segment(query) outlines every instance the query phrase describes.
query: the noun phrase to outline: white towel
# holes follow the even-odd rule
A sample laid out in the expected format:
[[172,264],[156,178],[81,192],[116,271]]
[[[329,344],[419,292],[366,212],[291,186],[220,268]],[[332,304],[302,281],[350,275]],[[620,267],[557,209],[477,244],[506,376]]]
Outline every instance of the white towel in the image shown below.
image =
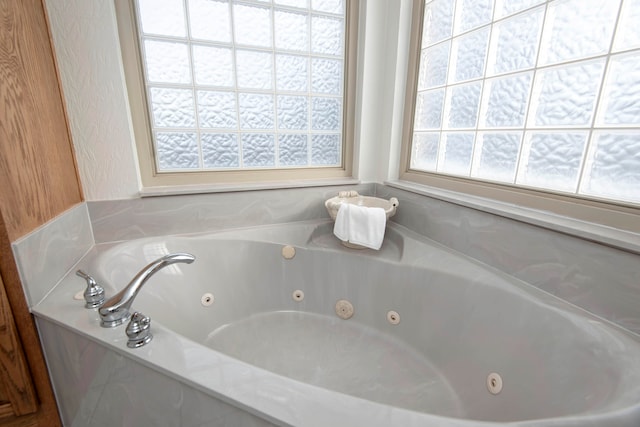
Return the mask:
[[373,249],[378,250],[381,246],[384,238],[386,223],[386,216],[384,208],[360,206],[348,203],[341,203],[339,208],[334,227],[334,234],[341,240]]

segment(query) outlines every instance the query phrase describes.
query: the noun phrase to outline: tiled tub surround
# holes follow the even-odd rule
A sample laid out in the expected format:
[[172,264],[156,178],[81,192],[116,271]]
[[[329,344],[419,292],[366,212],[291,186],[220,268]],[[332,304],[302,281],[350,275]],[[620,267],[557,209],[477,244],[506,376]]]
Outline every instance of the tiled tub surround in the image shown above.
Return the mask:
[[[43,341],[66,426],[113,426],[113,412],[118,424],[169,426],[178,419],[186,426],[203,424],[187,415],[204,400],[230,411],[223,401],[278,425],[311,426],[436,426],[445,427],[498,426],[514,421],[523,426],[637,426],[640,421],[640,338],[558,299],[395,224],[390,224],[382,250],[350,250],[334,238],[330,219],[316,220],[181,236],[163,236],[96,245],[75,267],[91,272],[111,296],[145,264],[165,254],[184,250],[197,256],[193,265],[177,264],[157,272],[136,298],[133,308],[151,317],[154,339],[145,348],[128,350],[123,326],[113,329],[100,328],[97,310],[87,310],[73,297],[85,284],[71,272],[33,309],[44,336]],[[356,311],[347,321],[336,316],[335,306],[338,299],[351,300]],[[504,381],[504,390],[495,396],[487,390],[487,375],[497,371]],[[398,311],[401,321],[394,325],[386,319],[388,310]],[[282,256],[285,244],[296,248],[292,260]],[[209,292],[216,296],[212,305],[201,304],[203,294]],[[242,424],[226,418],[208,425]],[[302,302],[291,297],[296,289],[305,292]],[[243,412],[250,424],[263,425]]]

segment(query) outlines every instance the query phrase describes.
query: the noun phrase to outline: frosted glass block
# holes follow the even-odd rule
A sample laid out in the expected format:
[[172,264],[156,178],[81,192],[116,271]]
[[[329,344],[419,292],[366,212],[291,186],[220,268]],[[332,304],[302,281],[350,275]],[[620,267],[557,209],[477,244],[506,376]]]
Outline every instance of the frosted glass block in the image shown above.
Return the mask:
[[436,0],[425,5],[422,41],[423,48],[452,36],[453,18],[453,8],[454,0]]
[[272,35],[271,30],[272,26],[271,19],[271,12],[269,8],[239,4],[233,4],[233,15],[235,35],[235,42],[240,45],[248,45],[264,47],[272,47]]
[[480,147],[479,160],[472,173],[474,177],[495,181],[510,183],[514,183],[521,142],[521,133],[480,133],[478,136],[478,143]]
[[189,22],[192,38],[227,43],[231,42],[231,30],[228,1],[206,0],[189,0]]
[[618,51],[620,50],[640,47],[640,32],[638,28],[638,22],[640,22],[640,0],[624,0],[622,7],[619,24],[616,32],[616,36],[614,44],[614,50]]
[[304,134],[286,134],[278,136],[278,154],[279,164],[282,166],[306,166],[308,163],[308,135]]
[[231,92],[197,91],[197,104],[199,123],[200,127],[207,128],[237,128],[237,117],[236,98],[235,93]]
[[533,96],[533,105],[537,105],[535,112],[535,126],[577,125],[589,125],[592,119],[594,104],[600,84],[604,63],[604,59],[593,62],[581,63],[567,67],[547,69],[538,71],[536,78],[536,85]]
[[312,58],[312,92],[316,93],[340,95],[342,91],[343,83],[343,60],[337,60],[318,58]]
[[343,43],[344,23],[342,19],[336,19],[323,17],[313,16],[311,30],[311,51],[315,53],[331,55],[342,55],[343,49]]
[[246,133],[241,135],[242,147],[242,162],[244,167],[271,167],[275,166],[275,138],[273,134],[250,134]]
[[301,51],[308,51],[309,47],[309,19],[307,14],[281,11],[274,11],[275,31],[275,45],[277,49]]
[[488,74],[495,74],[515,71],[533,67],[535,65],[542,25],[544,8],[538,8],[524,14],[504,20],[494,25],[490,58],[488,65]]
[[493,10],[493,0],[459,0],[456,9],[456,21],[455,26],[456,30],[456,34],[481,26],[490,22],[492,18]]
[[193,45],[193,59],[196,85],[205,85],[229,87],[234,87],[234,79],[232,55],[232,50],[227,48]]
[[523,127],[525,122],[525,115],[529,99],[532,77],[532,73],[509,76],[505,78],[487,80],[485,84],[485,91],[486,105],[481,122],[485,127]]
[[157,132],[155,142],[157,166],[160,171],[191,169],[199,168],[199,153],[196,133],[178,132]]
[[550,3],[547,9],[540,60],[541,64],[551,64],[605,53],[608,51],[618,10],[619,0],[569,0]]
[[344,5],[343,0],[311,0],[311,8],[316,11],[337,14],[342,14],[344,11]]
[[239,167],[239,149],[236,134],[214,133],[202,133],[200,137],[202,150],[203,162],[205,168],[235,168]]
[[150,87],[151,103],[154,121],[154,125],[158,127],[194,127],[196,123],[195,116],[193,94],[190,89],[153,88]]
[[140,19],[143,33],[183,37],[187,36],[184,17],[184,8],[182,0],[138,0]]
[[327,98],[313,97],[311,104],[312,130],[326,130],[339,131],[341,128],[341,114],[342,100],[339,98]]
[[277,101],[277,107],[278,129],[287,129],[304,130],[308,129],[308,98],[300,96],[278,96]]
[[455,60],[453,63],[455,68],[454,77],[454,82],[458,82],[478,78],[483,75],[489,35],[489,28],[487,27],[453,40],[453,48]]
[[279,5],[302,8],[308,8],[308,0],[274,0],[274,3],[278,5]]
[[413,134],[411,161],[410,168],[412,169],[426,171],[435,171],[437,166],[439,141],[440,134],[436,132],[426,133],[419,132]]
[[496,10],[495,14],[497,18],[503,17],[509,15],[545,2],[545,0],[496,0]]
[[239,105],[240,125],[241,129],[274,129],[274,104],[273,95],[265,94],[243,93],[238,93]]
[[416,103],[414,126],[414,130],[440,129],[442,123],[442,114],[444,102],[445,90],[443,89],[437,89],[418,93]]
[[171,42],[164,42],[149,40],[144,40],[144,54],[148,81],[154,83],[191,83],[191,78],[190,64],[187,44]]
[[468,176],[470,173],[471,163],[473,155],[474,133],[443,133],[444,149],[444,157],[442,162],[438,166],[438,171],[440,172]]
[[271,53],[246,50],[236,50],[236,69],[237,83],[239,88],[254,89],[271,89],[273,81],[273,61]]
[[610,59],[608,75],[606,81],[603,96],[601,116],[603,112],[602,123],[609,125],[629,125],[638,126],[640,123],[640,54],[637,52],[631,55],[619,56],[615,56]]
[[476,124],[482,84],[479,82],[453,87],[447,89],[448,103],[449,107],[446,122],[449,128],[474,128]]
[[418,90],[421,91],[432,87],[444,85],[446,83],[449,59],[451,41],[447,41],[421,51],[420,67],[418,85]]
[[306,92],[308,89],[308,60],[306,57],[290,55],[276,55],[276,88],[280,91]]
[[640,135],[636,132],[599,132],[594,134],[589,156],[589,161],[582,187],[581,193],[636,202],[640,202]]
[[341,162],[341,139],[340,135],[334,134],[327,135],[312,135],[311,161],[312,165],[335,166],[339,166]]
[[535,187],[574,192],[576,188],[585,146],[586,133],[577,133],[559,132],[557,133],[533,133],[527,135],[525,146],[524,161],[516,183]]

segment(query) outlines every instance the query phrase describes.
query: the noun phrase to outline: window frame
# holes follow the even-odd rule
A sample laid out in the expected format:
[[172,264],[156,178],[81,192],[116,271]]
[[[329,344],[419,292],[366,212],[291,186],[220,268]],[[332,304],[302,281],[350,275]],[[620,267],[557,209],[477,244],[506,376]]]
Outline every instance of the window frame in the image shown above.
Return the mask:
[[400,181],[404,181],[451,192],[482,198],[568,217],[636,233],[640,233],[640,205],[631,203],[575,194],[568,194],[545,189],[540,189],[448,174],[410,169],[411,162],[413,126],[416,105],[420,60],[421,41],[423,31],[425,0],[410,0],[412,4],[408,57],[408,63],[398,177]]
[[192,187],[200,190],[208,189],[224,191],[254,186],[277,188],[295,185],[327,185],[333,182],[342,183],[353,179],[354,145],[355,134],[357,58],[359,15],[359,0],[345,0],[344,90],[343,94],[341,166],[314,166],[283,168],[251,168],[227,170],[159,172],[156,165],[148,103],[145,85],[139,35],[136,20],[135,3],[131,0],[114,0],[120,44],[123,61],[123,71],[126,82],[132,130],[135,138],[137,160],[142,187],[142,194],[154,195],[157,190],[163,193],[165,189],[175,187],[179,193],[181,188]]

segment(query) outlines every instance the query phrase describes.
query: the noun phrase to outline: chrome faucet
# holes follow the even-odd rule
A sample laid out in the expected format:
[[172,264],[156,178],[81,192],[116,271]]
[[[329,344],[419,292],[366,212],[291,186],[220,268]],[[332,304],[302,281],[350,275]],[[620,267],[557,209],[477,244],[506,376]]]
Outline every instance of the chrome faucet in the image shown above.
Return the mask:
[[196,259],[193,255],[186,253],[176,253],[164,256],[150,263],[139,272],[124,289],[105,302],[103,306],[99,308],[99,313],[101,320],[101,326],[107,328],[115,327],[124,323],[130,317],[129,312],[133,301],[145,282],[156,272],[171,264],[180,262],[185,263],[191,263]]

